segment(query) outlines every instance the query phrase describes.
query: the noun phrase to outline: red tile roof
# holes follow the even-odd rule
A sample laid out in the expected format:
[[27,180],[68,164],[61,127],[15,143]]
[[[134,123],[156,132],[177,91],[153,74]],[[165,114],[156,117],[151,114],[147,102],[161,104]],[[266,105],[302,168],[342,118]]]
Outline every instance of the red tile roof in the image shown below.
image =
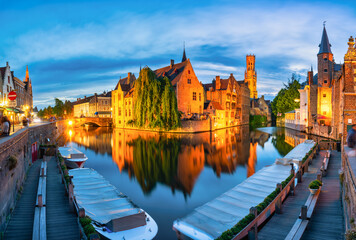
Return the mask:
[[153,71],[155,73],[157,77],[168,77],[174,87],[177,83],[178,83],[182,75],[182,73],[185,67],[188,65],[189,61],[185,61],[177,64],[175,64],[171,67],[170,65]]
[[220,103],[213,101],[209,103],[213,104],[212,105],[214,109],[219,110],[223,110],[223,109],[220,104]]

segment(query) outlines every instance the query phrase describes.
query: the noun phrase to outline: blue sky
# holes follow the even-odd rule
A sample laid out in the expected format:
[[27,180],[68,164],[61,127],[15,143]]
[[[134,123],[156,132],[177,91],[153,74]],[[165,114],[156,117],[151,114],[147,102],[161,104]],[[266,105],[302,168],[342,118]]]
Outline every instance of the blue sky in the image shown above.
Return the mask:
[[0,0],[1,5],[0,14],[1,29],[0,38],[0,66],[5,66],[7,60],[16,76],[22,79],[25,75],[25,69],[28,64],[33,85],[35,106],[43,107],[53,103],[54,97],[71,100],[87,95],[113,89],[120,77],[126,77],[128,70],[138,76],[140,64],[154,69],[169,65],[171,58],[177,62],[181,60],[183,44],[185,40],[187,56],[191,61],[199,80],[204,83],[210,82],[215,75],[228,76],[232,71],[237,79],[244,79],[245,54],[256,54],[256,68],[258,76],[258,93],[266,95],[269,99],[273,97],[293,73],[299,73],[303,81],[311,64],[316,68],[316,56],[321,37],[323,21],[327,21],[326,26],[336,63],[342,62],[347,49],[347,41],[350,35],[356,35],[356,4],[352,1],[252,1],[209,1],[112,1],[57,0],[53,1],[10,1]]

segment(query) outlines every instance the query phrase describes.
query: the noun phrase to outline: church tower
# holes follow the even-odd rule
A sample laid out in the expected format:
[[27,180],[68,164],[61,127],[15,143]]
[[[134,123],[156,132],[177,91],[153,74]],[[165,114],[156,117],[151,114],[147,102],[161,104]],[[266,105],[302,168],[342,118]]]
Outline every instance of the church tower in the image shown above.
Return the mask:
[[317,97],[318,99],[317,112],[320,117],[319,124],[330,126],[331,122],[332,114],[332,88],[333,68],[334,64],[333,55],[331,51],[331,45],[329,42],[328,36],[326,31],[325,24],[324,24],[321,42],[319,45],[319,51],[317,55],[318,63],[318,92]]
[[245,80],[248,84],[248,86],[250,90],[250,98],[256,99],[258,98],[257,89],[257,74],[255,70],[255,55],[246,55],[246,63]]

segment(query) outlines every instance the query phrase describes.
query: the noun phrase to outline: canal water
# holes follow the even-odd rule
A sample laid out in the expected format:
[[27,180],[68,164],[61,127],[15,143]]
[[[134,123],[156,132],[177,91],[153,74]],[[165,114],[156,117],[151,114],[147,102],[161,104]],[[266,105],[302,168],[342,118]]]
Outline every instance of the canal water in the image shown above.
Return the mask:
[[295,146],[307,137],[303,134],[282,128],[264,127],[263,131],[257,130],[250,131],[248,126],[244,126],[197,134],[163,134],[141,131],[101,128],[76,128],[66,129],[64,137],[65,145],[71,145],[86,154],[88,159],[84,166],[96,170],[140,207],[146,211],[154,218],[158,225],[158,233],[156,239],[177,239],[172,227],[174,220],[185,216],[196,208],[213,199],[232,188],[265,166],[273,164],[276,158],[284,156]]

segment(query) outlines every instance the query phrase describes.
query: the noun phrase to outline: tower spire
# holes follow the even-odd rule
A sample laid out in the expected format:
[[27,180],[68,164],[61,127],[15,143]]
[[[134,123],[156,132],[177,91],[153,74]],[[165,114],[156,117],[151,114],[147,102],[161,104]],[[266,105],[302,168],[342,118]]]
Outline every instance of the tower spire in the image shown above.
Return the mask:
[[186,61],[187,60],[186,56],[185,47],[185,42],[183,42],[183,53],[182,62]]
[[319,45],[319,53],[317,54],[326,53],[332,53],[331,50],[331,44],[329,42],[328,36],[326,31],[325,24],[326,21],[324,21],[323,24],[323,30],[321,42]]
[[28,82],[29,80],[29,75],[28,64],[26,67],[26,73],[25,82]]

